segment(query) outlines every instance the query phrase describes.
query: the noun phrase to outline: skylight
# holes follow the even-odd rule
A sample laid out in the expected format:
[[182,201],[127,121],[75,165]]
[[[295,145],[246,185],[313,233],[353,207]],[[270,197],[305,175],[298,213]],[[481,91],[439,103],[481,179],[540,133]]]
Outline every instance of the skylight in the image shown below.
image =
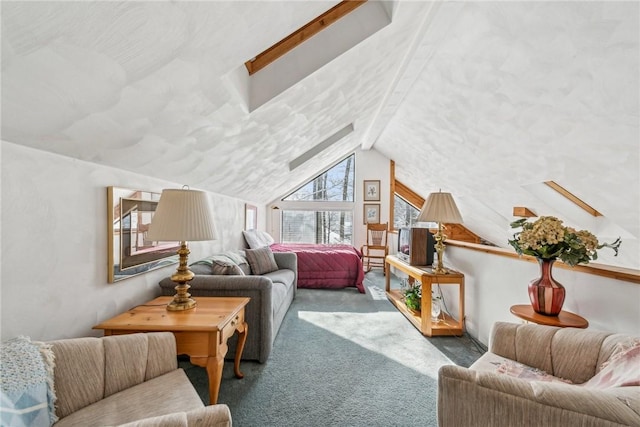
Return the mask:
[[343,1],[338,4],[286,37],[245,63],[249,75],[252,75],[268,65],[329,26],[358,7],[364,4],[367,0],[361,1]]
[[390,13],[386,2],[374,1],[344,1],[319,17],[306,24],[295,32],[237,68],[229,74],[228,78],[247,107],[249,112],[253,111],[324,66],[384,27],[391,23]]

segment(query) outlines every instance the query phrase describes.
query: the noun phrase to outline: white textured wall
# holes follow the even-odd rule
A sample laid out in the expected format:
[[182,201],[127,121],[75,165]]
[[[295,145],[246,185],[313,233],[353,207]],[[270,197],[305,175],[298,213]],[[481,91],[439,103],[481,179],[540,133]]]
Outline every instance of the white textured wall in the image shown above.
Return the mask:
[[[9,143],[2,141],[2,197],[1,336],[3,340],[19,335],[26,335],[41,340],[102,334],[90,329],[93,325],[154,297],[160,292],[156,282],[175,271],[176,264],[112,284],[107,284],[107,186],[116,186],[160,192],[164,188],[180,188],[181,184],[171,183],[116,169],[97,165]],[[191,261],[222,249],[243,247],[241,232],[244,225],[244,201],[210,193],[219,239],[215,241],[191,243]],[[264,228],[264,207],[259,207],[259,226]]]
[[[444,260],[446,265],[464,273],[466,291],[465,305],[466,325],[470,334],[487,345],[492,325],[497,321],[504,321],[518,323],[522,321],[508,311],[513,304],[528,304],[529,300],[527,288],[529,281],[539,276],[538,264],[514,258],[499,256],[458,247],[447,246]],[[563,309],[580,315],[588,320],[590,329],[617,332],[640,336],[640,285],[559,268],[554,268],[553,273],[554,278],[565,286],[567,292]],[[446,290],[447,286],[442,285],[447,304],[452,313],[457,313],[457,299]]]
[[[373,147],[396,161],[397,178],[424,196],[440,188],[453,194],[468,229],[497,245],[508,248],[513,206],[526,206],[539,215],[555,215],[574,228],[591,230],[600,240],[609,242],[620,236],[623,241],[618,258],[603,250],[601,263],[640,270],[640,72],[640,3],[607,1],[470,1],[466,2],[441,2],[437,14],[413,57],[416,80]],[[541,183],[553,180],[602,213],[605,218],[587,218]]]
[[[359,248],[366,242],[366,225],[363,224],[363,204],[380,204],[380,223],[389,222],[389,207],[390,199],[389,190],[390,186],[389,159],[381,154],[377,151],[373,150],[366,151],[358,150],[356,157],[356,211],[354,217],[354,245]],[[364,201],[363,189],[363,180],[380,180],[380,201]]]

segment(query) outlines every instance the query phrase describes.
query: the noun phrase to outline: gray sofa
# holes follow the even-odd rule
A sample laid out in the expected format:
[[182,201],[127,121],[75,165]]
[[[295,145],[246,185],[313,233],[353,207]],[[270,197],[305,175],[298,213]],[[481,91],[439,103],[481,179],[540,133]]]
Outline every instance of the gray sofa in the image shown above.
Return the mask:
[[[200,260],[189,267],[196,275],[189,283],[191,287],[189,291],[193,297],[206,296],[245,296],[251,298],[245,310],[245,318],[248,325],[248,335],[242,356],[242,360],[256,360],[263,364],[268,358],[275,339],[285,315],[295,296],[297,285],[297,257],[295,253],[273,253],[278,270],[260,275],[253,275],[242,255],[229,253],[229,258],[239,265],[245,275],[212,274],[212,264],[206,260]],[[165,278],[159,284],[163,295],[171,296],[175,294],[175,283],[169,278]],[[234,335],[228,342],[229,349],[226,358],[234,358],[238,335]],[[214,260],[225,256],[225,254],[209,257]]]

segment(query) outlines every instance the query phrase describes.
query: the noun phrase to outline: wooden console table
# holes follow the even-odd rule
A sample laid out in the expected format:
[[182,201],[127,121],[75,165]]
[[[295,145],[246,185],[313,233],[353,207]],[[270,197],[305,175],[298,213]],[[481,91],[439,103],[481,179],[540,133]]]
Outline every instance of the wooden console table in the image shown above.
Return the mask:
[[535,312],[530,304],[524,304],[511,306],[510,311],[512,314],[525,321],[543,325],[562,327],[587,328],[589,323],[586,319],[574,313],[566,311],[562,311],[556,316],[547,316]]
[[241,356],[246,340],[248,326],[245,320],[245,307],[251,298],[245,297],[195,297],[197,304],[195,308],[183,311],[167,311],[166,306],[174,297],[159,297],[93,327],[95,329],[103,329],[105,335],[115,335],[142,332],[152,332],[165,331],[172,332],[176,338],[177,354],[188,354],[192,364],[206,368],[209,384],[210,404],[217,404],[225,355],[228,349],[227,340],[237,331],[239,335],[234,362],[234,372],[237,378],[244,378],[239,368]]
[[[393,255],[388,255],[385,260],[386,291],[387,297],[406,318],[425,336],[461,336],[464,331],[464,276],[461,272],[451,271],[447,274],[434,274],[429,266],[412,266]],[[459,289],[458,314],[458,320],[443,312],[440,316],[444,319],[434,323],[431,318],[432,292],[432,285],[444,285],[458,285]],[[415,313],[408,309],[404,302],[401,290],[390,289],[390,269],[391,265],[409,276],[409,281],[412,285],[416,280],[420,282],[422,287],[422,295],[428,298],[422,298],[421,312]]]

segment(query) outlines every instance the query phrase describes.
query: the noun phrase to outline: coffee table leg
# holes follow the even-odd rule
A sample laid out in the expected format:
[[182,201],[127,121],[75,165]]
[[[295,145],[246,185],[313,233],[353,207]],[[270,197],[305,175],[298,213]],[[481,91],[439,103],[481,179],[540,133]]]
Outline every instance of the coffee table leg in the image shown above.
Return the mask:
[[234,373],[237,378],[243,378],[244,376],[240,370],[240,364],[241,358],[246,341],[247,337],[248,329],[248,325],[245,321],[237,330],[238,334],[238,339],[237,343],[235,356],[234,361]]

